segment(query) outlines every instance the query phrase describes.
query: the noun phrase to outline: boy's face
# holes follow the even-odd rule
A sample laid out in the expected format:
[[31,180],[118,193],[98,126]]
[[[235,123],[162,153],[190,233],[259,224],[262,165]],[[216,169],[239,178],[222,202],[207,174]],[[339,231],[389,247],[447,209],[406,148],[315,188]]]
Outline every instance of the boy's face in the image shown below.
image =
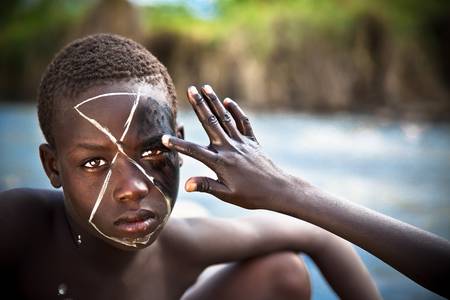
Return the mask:
[[161,143],[161,135],[166,134],[174,135],[173,117],[165,85],[156,85],[124,83],[117,83],[89,89],[73,101],[67,100],[60,116],[55,119],[54,130],[57,168],[59,179],[63,187],[68,210],[72,217],[95,234],[114,245],[123,248],[141,248],[149,245],[154,241],[167,220],[176,199],[179,181],[179,161],[178,154],[167,150]]

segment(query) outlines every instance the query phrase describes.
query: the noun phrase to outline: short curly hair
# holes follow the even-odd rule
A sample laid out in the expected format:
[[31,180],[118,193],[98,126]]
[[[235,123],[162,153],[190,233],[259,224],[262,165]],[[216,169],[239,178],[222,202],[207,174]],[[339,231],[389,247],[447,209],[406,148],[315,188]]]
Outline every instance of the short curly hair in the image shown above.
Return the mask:
[[134,81],[154,84],[160,82],[167,86],[168,95],[175,123],[176,113],[176,95],[174,86],[165,66],[145,48],[133,40],[112,34],[95,34],[74,41],[62,49],[53,59],[43,74],[37,95],[38,105],[38,115],[40,126],[45,138],[49,144],[54,145],[53,127],[54,119],[60,103],[64,97],[75,97],[83,91],[94,86],[119,81]]

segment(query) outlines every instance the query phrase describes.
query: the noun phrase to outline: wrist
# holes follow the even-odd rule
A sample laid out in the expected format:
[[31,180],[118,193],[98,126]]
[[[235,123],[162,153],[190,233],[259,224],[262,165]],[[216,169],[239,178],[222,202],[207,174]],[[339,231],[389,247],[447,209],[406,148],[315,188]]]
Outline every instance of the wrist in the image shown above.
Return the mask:
[[273,200],[274,201],[269,201],[270,209],[281,213],[286,214],[297,217],[300,217],[298,213],[301,209],[302,212],[306,207],[307,204],[315,193],[317,188],[312,185],[306,181],[302,179],[286,173],[282,173],[279,179],[279,183],[273,185],[276,189],[275,193],[276,195]]

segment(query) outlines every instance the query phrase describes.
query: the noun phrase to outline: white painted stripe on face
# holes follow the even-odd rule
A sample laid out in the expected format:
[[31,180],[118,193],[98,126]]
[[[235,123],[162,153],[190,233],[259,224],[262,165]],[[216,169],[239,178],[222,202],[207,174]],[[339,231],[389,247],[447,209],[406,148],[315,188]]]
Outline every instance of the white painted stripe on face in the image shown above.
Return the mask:
[[101,189],[98,195],[95,203],[90,215],[89,220],[91,222],[98,208],[106,190],[112,173],[112,167],[119,153],[120,152],[117,152],[114,157],[111,163],[111,165],[106,176]]
[[156,185],[154,181],[154,177],[148,174],[147,173],[144,168],[140,165],[134,160],[125,154],[128,159],[132,164],[136,166],[136,168],[144,174],[147,178],[160,192],[163,195],[166,202],[168,213],[169,215],[171,211],[170,201],[170,198],[164,194],[162,190]]
[[94,119],[90,118],[87,116],[77,108],[74,109],[85,119],[108,137],[111,141],[112,142],[117,145],[117,140],[109,130],[108,128],[101,125]]
[[136,93],[124,92],[116,92],[112,93],[107,93],[95,96],[87,99],[81,102],[75,106],[73,107],[76,109],[80,106],[84,104],[93,100],[95,100],[104,97],[113,96],[117,96],[128,95],[132,96],[136,95]]
[[127,120],[124,125],[125,129],[120,139],[119,139],[122,143],[128,131],[132,120],[134,116],[135,111],[139,103],[140,95],[140,88],[138,91],[132,107],[129,115]]

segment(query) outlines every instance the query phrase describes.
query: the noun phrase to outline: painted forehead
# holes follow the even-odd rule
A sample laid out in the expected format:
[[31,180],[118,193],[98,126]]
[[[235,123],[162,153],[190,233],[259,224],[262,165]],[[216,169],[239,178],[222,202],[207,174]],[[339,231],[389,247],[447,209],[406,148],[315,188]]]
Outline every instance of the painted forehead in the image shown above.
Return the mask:
[[130,132],[128,136],[137,136],[141,137],[149,134],[168,133],[173,131],[174,123],[174,119],[172,110],[167,98],[167,94],[166,90],[159,86],[152,86],[144,85],[142,86],[135,86],[131,89],[117,90],[103,89],[93,90],[99,94],[90,93],[83,99],[73,107],[76,112],[75,117],[82,117],[97,128],[102,127],[107,128],[109,132],[102,132],[108,135],[113,135],[115,139],[119,139],[125,125],[129,127]]

